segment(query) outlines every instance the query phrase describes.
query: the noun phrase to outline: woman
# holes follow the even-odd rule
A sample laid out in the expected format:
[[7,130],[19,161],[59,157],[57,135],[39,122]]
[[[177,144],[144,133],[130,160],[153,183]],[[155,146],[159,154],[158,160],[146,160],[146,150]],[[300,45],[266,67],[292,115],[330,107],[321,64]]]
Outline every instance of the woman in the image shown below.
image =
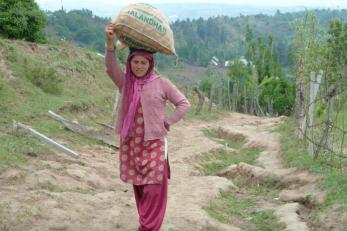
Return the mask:
[[[158,231],[163,221],[167,202],[167,196],[168,180],[170,177],[170,172],[167,154],[167,141],[165,137],[170,128],[170,126],[180,120],[188,110],[190,105],[186,97],[169,81],[154,74],[154,65],[155,63],[153,53],[143,50],[131,49],[126,62],[126,69],[125,74],[120,68],[115,56],[115,48],[113,44],[115,33],[112,24],[106,25],[106,40],[107,48],[105,58],[105,62],[108,74],[112,80],[120,90],[122,99],[117,121],[116,130],[120,135],[120,176],[122,181],[133,184],[133,188],[138,212],[140,225],[139,230],[144,231]],[[177,107],[169,116],[165,117],[165,107],[167,99]]]

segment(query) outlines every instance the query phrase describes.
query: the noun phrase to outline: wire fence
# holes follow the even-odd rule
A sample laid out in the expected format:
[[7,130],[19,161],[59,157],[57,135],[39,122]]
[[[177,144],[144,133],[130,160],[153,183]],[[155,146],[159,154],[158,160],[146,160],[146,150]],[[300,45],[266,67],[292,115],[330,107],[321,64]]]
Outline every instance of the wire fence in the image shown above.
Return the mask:
[[343,169],[347,169],[347,145],[346,141],[347,133],[347,91],[346,80],[344,76],[342,76],[333,81],[321,72],[317,74],[312,72],[309,79],[302,83],[302,90],[301,94],[302,104],[299,120],[300,124],[300,132],[299,136],[306,141],[309,154],[314,158],[323,160],[329,165]]

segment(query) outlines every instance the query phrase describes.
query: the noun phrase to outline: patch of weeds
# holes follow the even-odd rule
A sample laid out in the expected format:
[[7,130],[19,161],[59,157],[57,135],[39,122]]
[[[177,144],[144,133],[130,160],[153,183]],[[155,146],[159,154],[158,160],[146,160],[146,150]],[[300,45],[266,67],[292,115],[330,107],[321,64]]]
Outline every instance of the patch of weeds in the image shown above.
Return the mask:
[[44,92],[52,94],[57,95],[61,94],[62,90],[61,83],[62,83],[62,79],[58,77],[55,70],[53,68],[46,65],[33,60],[25,59],[24,60],[24,69],[25,77],[36,86],[43,90]]
[[19,53],[15,46],[9,45],[7,45],[6,54],[6,59],[10,62],[17,62],[19,59]]
[[[279,223],[273,211],[267,210],[263,210],[259,211],[254,196],[273,198],[278,197],[279,191],[278,189],[282,188],[281,182],[275,179],[256,180],[252,177],[239,175],[232,178],[234,182],[239,188],[241,194],[252,196],[246,199],[238,198],[233,192],[227,191],[221,192],[221,197],[209,205],[206,209],[210,216],[225,224],[232,224],[237,226],[244,230],[265,231],[271,230],[272,231],[282,230],[286,227],[283,224]],[[229,133],[221,128],[212,130],[205,129],[204,132],[206,136],[219,143],[237,150],[233,151],[229,149],[217,149],[203,154],[200,158],[203,170],[206,175],[214,175],[228,166],[242,162],[250,164],[254,164],[262,149],[251,147],[244,147],[245,137],[241,134],[235,134]]]
[[245,136],[244,136],[241,134],[234,133],[230,133],[219,127],[218,129],[204,129],[202,130],[205,136],[227,147],[233,148],[235,149],[239,149],[244,145],[245,141]]
[[70,191],[76,192],[82,194],[84,194],[95,195],[96,191],[94,189],[90,188],[84,188],[76,187],[78,188],[74,188],[74,189]]
[[220,192],[220,198],[210,204],[206,209],[209,215],[217,220],[222,223],[226,224],[230,224],[232,223],[239,227],[243,227],[247,226],[246,218],[248,218],[247,214],[247,210],[255,204],[250,200],[240,200],[231,192],[225,191]]
[[254,231],[269,231],[269,230],[273,231],[277,230],[281,230],[285,229],[286,225],[282,223],[280,223],[272,210],[263,210],[265,211],[260,211],[252,212],[251,215],[251,221],[256,227],[257,228],[251,230]]
[[216,149],[211,151],[207,153],[203,153],[200,158],[199,162],[202,162],[203,171],[205,175],[214,175],[231,164],[234,163],[233,159],[235,154],[228,151],[224,149],[220,148],[221,149]]
[[222,223],[235,225],[245,230],[260,231],[276,231],[282,230],[286,227],[283,224],[279,223],[273,211],[269,210],[257,210],[257,205],[252,201],[248,199],[241,199],[234,195],[234,193],[229,191],[222,191],[219,199],[211,203],[207,210],[208,214]]
[[65,190],[61,187],[55,184],[50,181],[45,181],[41,183],[39,183],[39,186],[40,188],[48,190],[52,192],[64,192]]
[[67,225],[56,225],[49,227],[49,230],[52,231],[64,231],[68,230],[68,229]]
[[16,218],[20,220],[24,218],[28,217],[32,218],[33,217],[37,219],[42,219],[46,218],[42,213],[40,207],[36,207],[32,206],[33,207],[27,207],[22,209],[18,212],[16,214]]
[[203,231],[219,231],[219,229],[215,227],[211,226],[208,226],[204,228]]
[[244,162],[249,164],[253,164],[260,153],[260,149],[256,148],[250,148],[246,147],[241,149],[241,150],[237,152],[222,148],[218,149],[211,150],[210,152],[204,153],[199,157],[199,160],[202,164],[203,170],[205,175],[214,175],[225,168],[233,164],[237,164],[241,162]]
[[189,110],[186,116],[189,119],[194,119],[206,121],[210,121],[219,119],[219,118],[225,114],[225,112],[221,111],[216,111],[214,110],[210,112],[205,108],[203,109],[201,113],[197,114],[195,112],[195,108],[191,108],[193,109]]
[[17,166],[26,162],[30,157],[24,154],[31,153],[36,153],[37,156],[41,156],[45,154],[53,152],[49,150],[48,147],[37,139],[29,136],[19,131],[15,133],[7,136],[2,136],[0,140],[0,170],[4,170],[8,167],[12,167]]
[[72,113],[83,112],[88,111],[90,108],[90,103],[86,102],[71,102],[59,108],[59,112],[65,112],[67,111]]
[[[320,176],[320,180],[318,182],[318,186],[327,193],[324,203],[317,206],[313,206],[313,209],[309,211],[309,215],[306,216],[307,221],[313,228],[315,230],[319,231],[328,230],[325,226],[324,222],[322,222],[322,217],[328,216],[332,215],[331,208],[337,206],[347,208],[347,176],[346,171],[342,168],[337,168],[335,164],[331,162],[322,154],[315,160],[308,154],[306,143],[298,138],[296,129],[298,127],[293,118],[287,118],[285,122],[280,125],[276,130],[281,136],[282,156],[286,167],[295,167],[309,171]],[[308,205],[312,207],[312,202],[308,201]],[[341,225],[339,218],[335,221],[337,222]]]
[[347,183],[347,173],[342,169],[333,168],[320,159],[314,160],[307,152],[307,148],[305,143],[296,136],[295,131],[297,127],[293,118],[288,118],[286,122],[281,124],[276,131],[280,132],[281,136],[282,156],[286,167],[295,167],[305,169],[310,171],[321,176],[321,180],[319,182],[320,187],[327,192],[327,197],[323,205],[326,207],[332,205],[347,205]]
[[95,55],[90,52],[86,52],[86,57],[90,60],[94,60],[95,59]]
[[280,192],[283,187],[282,183],[278,180],[274,179],[265,179],[259,180],[252,178],[254,177],[248,176],[247,176],[240,175],[236,176],[232,179],[235,184],[239,189],[242,194],[250,195],[260,197],[264,197],[270,199],[272,199],[278,197]]

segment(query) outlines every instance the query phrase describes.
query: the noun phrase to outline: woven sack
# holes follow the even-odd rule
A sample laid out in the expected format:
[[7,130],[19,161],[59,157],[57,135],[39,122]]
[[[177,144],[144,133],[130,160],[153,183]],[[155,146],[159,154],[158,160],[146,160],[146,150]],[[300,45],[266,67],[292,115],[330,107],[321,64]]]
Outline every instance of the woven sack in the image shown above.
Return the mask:
[[158,52],[169,55],[176,55],[174,44],[173,33],[166,17],[157,9],[150,5],[141,3],[137,3],[135,4],[131,4],[123,8],[115,18],[112,21],[118,39],[127,46],[139,49],[143,49],[154,52]]

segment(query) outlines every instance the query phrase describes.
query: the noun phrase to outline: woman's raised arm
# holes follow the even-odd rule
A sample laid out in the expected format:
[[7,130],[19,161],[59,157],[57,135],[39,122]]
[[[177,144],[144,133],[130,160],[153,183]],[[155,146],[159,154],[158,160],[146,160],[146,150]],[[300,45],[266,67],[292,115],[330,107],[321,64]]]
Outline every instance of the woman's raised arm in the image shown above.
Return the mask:
[[123,71],[121,69],[117,60],[116,54],[115,51],[115,47],[113,43],[113,41],[115,37],[115,33],[113,27],[114,26],[111,23],[107,24],[105,29],[106,41],[105,62],[106,67],[106,71],[109,76],[116,86],[121,90],[125,80],[125,75]]

